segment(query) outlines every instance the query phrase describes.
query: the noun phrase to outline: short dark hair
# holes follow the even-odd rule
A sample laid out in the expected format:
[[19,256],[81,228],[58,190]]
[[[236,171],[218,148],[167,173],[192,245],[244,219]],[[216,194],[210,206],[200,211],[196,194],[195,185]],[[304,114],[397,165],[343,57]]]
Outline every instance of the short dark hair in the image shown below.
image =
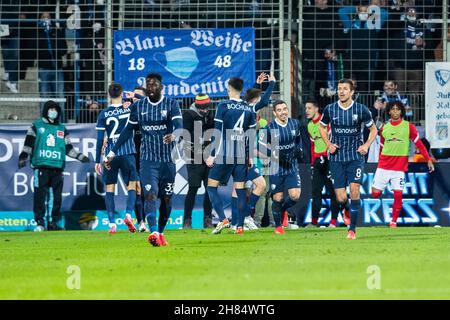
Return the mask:
[[229,85],[233,88],[239,92],[242,92],[244,86],[244,82],[241,78],[235,77],[233,77],[229,79],[228,84]]
[[122,86],[118,83],[113,83],[115,84],[111,84],[108,89],[109,96],[112,98],[116,98],[120,97],[123,91],[123,90]]
[[319,108],[319,106],[318,102],[314,99],[310,98],[311,99],[307,99],[305,103],[305,107],[307,103],[311,103],[312,104],[317,108]]
[[262,92],[260,89],[255,88],[251,88],[246,91],[246,92],[244,100],[247,102],[249,102],[254,99],[260,97]]
[[395,106],[396,106],[400,109],[401,113],[401,117],[405,116],[406,112],[406,109],[404,105],[400,100],[395,100],[397,101],[392,101],[387,104],[385,112],[387,113],[385,114],[389,114],[390,110]]
[[146,80],[151,79],[155,79],[159,81],[160,82],[162,82],[162,76],[158,73],[150,73],[146,76]]
[[283,100],[275,100],[277,101],[273,102],[273,110],[276,110],[276,107],[281,104],[286,104],[287,106],[287,103]]
[[338,82],[338,84],[349,84],[351,92],[352,91],[354,90],[354,84],[352,80],[347,78],[343,78],[345,79],[340,79]]

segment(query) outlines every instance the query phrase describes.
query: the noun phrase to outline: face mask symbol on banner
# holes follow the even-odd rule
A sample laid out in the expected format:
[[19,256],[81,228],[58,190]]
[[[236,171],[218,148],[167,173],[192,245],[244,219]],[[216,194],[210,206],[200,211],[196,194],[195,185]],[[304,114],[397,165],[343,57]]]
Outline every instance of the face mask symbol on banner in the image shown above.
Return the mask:
[[161,61],[162,53],[155,53],[154,56],[155,61],[162,66],[169,72],[175,76],[182,79],[186,79],[190,77],[193,72],[197,67],[199,63],[195,50],[189,47],[184,47],[180,48],[174,49],[165,52],[166,66]]

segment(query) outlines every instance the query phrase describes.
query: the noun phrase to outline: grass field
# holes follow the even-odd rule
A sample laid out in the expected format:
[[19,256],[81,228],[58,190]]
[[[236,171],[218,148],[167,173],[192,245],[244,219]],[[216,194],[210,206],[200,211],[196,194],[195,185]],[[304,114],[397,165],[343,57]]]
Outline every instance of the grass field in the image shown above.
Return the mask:
[[[147,234],[132,234],[122,231],[112,237],[105,231],[71,231],[36,233],[28,232],[0,233],[0,299],[450,299],[450,228],[400,228],[393,230],[383,227],[372,228],[359,228],[357,241],[345,240],[346,232],[344,228],[330,229],[310,229],[290,230],[283,236],[273,234],[271,229],[258,230],[238,236],[226,230],[221,235],[211,235],[209,230],[180,230],[165,232],[171,246],[155,248],[146,243]],[[80,289],[68,289],[66,282],[73,275],[66,272],[69,266],[78,266],[80,271]],[[369,289],[367,283],[375,284],[378,276],[380,289]],[[379,268],[380,274],[373,274],[372,268]]]

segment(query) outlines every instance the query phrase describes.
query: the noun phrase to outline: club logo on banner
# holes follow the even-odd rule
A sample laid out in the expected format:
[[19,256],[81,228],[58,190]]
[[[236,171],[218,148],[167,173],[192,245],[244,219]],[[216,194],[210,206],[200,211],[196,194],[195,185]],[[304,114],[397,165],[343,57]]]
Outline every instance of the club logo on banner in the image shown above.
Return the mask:
[[443,86],[447,83],[450,78],[450,70],[437,70],[436,72],[435,70],[435,75],[436,79],[441,86]]
[[446,62],[439,62],[435,63],[426,63],[426,70],[425,93],[425,117],[426,137],[430,142],[432,148],[450,148],[450,137],[449,133],[450,119],[450,63]]
[[114,58],[115,82],[121,83],[125,90],[131,91],[137,86],[145,86],[145,76],[151,72],[160,73],[163,78],[165,96],[176,98],[193,97],[200,93],[206,93],[212,97],[227,96],[226,83],[232,77],[239,77],[244,80],[245,88],[250,88],[255,80],[254,28],[235,28],[230,29],[148,30],[122,30],[114,32]]

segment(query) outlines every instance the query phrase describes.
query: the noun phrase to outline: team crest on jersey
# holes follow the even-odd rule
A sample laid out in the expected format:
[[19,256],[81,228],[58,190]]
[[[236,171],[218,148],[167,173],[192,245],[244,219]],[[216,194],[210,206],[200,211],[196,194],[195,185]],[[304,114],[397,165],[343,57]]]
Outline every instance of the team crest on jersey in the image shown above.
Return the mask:
[[40,129],[39,127],[39,131],[41,134],[45,132],[45,128],[41,127]]
[[353,122],[357,122],[358,120],[358,115],[356,114],[354,114],[352,118],[353,120]]
[[276,185],[274,184],[273,185],[272,183],[271,188],[273,191],[276,187]]
[[292,136],[296,136],[296,131],[294,128],[292,131],[291,129]]
[[168,117],[167,116],[167,110],[161,110],[161,116],[164,118]]

